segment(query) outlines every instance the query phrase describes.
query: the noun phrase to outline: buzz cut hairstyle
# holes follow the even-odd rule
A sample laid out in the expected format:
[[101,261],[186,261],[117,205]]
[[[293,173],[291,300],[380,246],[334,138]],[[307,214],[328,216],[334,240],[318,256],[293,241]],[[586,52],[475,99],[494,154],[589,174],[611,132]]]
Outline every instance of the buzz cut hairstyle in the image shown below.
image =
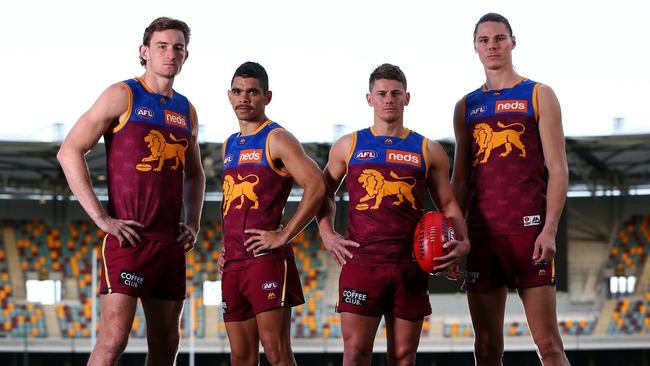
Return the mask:
[[369,91],[372,92],[375,81],[382,79],[393,80],[401,82],[403,86],[405,91],[407,90],[407,81],[405,75],[399,66],[393,65],[388,63],[384,63],[376,68],[370,75],[369,80]]
[[268,75],[266,71],[263,66],[255,62],[249,61],[240,65],[236,70],[231,80],[231,86],[236,77],[250,78],[254,78],[258,80],[262,87],[264,93],[269,92],[269,84]]
[[474,42],[476,39],[477,31],[479,25],[485,22],[496,22],[504,24],[511,37],[513,36],[513,32],[510,24],[507,18],[497,13],[490,12],[482,16],[476,24],[473,35]]
[[[191,32],[189,26],[184,22],[180,20],[167,17],[158,17],[152,21],[150,25],[144,31],[142,44],[145,46],[150,46],[150,42],[152,37],[154,33],[158,31],[170,30],[178,30],[182,32],[184,36],[185,44],[185,48],[189,44]],[[140,55],[140,64],[145,67],[146,61]]]

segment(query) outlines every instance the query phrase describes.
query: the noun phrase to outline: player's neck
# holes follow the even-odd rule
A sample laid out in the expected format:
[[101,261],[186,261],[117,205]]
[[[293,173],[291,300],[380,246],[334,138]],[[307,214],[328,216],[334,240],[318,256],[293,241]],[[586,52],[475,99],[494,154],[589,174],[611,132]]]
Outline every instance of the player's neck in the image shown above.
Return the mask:
[[494,70],[485,69],[486,81],[485,85],[488,90],[498,90],[512,87],[522,76],[518,75],[512,67],[506,67]]
[[170,96],[172,94],[172,90],[174,78],[166,78],[157,76],[147,70],[141,78],[145,83],[153,92],[157,94]]
[[391,122],[387,122],[380,120],[375,120],[372,129],[375,134],[382,136],[400,137],[406,132],[406,128],[404,126],[403,120],[395,121]]
[[262,125],[269,121],[267,117],[263,115],[263,119],[259,120],[249,121],[251,120],[239,120],[240,130],[240,136],[244,136],[251,135],[257,133]]

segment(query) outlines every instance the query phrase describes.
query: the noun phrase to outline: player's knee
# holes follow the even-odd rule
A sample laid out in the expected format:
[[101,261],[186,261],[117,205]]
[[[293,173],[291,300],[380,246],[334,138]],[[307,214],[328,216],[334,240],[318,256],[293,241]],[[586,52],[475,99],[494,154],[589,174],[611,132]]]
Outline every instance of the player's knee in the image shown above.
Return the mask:
[[563,354],[563,348],[560,342],[550,338],[543,338],[545,339],[535,340],[535,342],[539,356],[543,360],[547,360],[552,359],[561,358]]
[[406,348],[401,350],[397,350],[394,354],[389,356],[392,360],[391,365],[408,366],[415,365],[416,356],[416,352],[412,350]]
[[259,364],[258,354],[254,352],[238,352],[233,349],[230,356],[231,364],[234,365],[239,365],[241,366],[246,365],[255,366]]
[[127,337],[116,335],[105,335],[99,338],[97,346],[101,351],[99,351],[108,358],[116,361],[123,352],[126,347],[128,341]]
[[346,361],[345,364],[354,365],[364,365],[369,364],[372,357],[372,350],[365,347],[360,347],[352,346],[346,348],[344,352],[344,357]]
[[180,339],[180,335],[176,332],[168,332],[170,333],[157,334],[154,336],[148,336],[148,343],[150,348],[154,351],[159,352],[163,352],[169,354],[177,354]]
[[474,344],[474,354],[477,364],[494,364],[497,360],[501,360],[503,352],[503,340],[499,338],[495,337],[491,338],[489,337],[476,337]]
[[290,364],[293,357],[291,350],[289,346],[279,343],[275,343],[271,345],[264,345],[264,353],[267,360],[271,365],[281,365]]

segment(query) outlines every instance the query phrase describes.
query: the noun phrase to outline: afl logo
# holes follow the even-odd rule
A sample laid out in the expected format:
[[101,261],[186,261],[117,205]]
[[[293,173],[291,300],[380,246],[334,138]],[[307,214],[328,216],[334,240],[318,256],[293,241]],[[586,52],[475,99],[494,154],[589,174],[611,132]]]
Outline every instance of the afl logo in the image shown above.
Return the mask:
[[147,119],[153,118],[154,114],[152,110],[148,108],[144,107],[140,107],[136,109],[136,114],[137,116],[142,118]]
[[262,290],[272,291],[278,288],[278,283],[274,281],[268,281],[262,284]]
[[225,166],[230,164],[232,162],[233,158],[232,154],[225,155],[223,165]]
[[377,152],[376,152],[372,150],[363,150],[356,153],[355,158],[358,160],[370,160],[374,159],[378,156]]
[[470,117],[472,117],[480,114],[485,112],[487,109],[486,105],[482,105],[475,107],[470,113]]

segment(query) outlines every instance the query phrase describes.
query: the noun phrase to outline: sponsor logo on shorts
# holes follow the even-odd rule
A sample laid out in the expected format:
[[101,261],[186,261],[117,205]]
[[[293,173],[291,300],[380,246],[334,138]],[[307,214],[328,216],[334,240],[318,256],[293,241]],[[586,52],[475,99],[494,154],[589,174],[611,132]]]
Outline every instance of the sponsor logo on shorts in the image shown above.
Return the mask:
[[523,225],[524,227],[541,225],[541,216],[539,215],[532,215],[528,216],[524,216],[523,219]]
[[475,284],[478,282],[479,278],[479,272],[475,272],[467,271],[466,274],[465,281],[466,283]]
[[365,306],[367,303],[368,296],[367,292],[362,291],[350,288],[344,288],[342,295],[343,298],[343,302],[354,305],[359,306]]
[[528,112],[528,100],[501,100],[496,102],[495,107],[495,113],[516,112],[524,113]]
[[273,300],[277,298],[276,294],[274,293],[276,292],[270,292],[267,297],[268,300]]
[[134,272],[127,271],[125,270],[121,270],[119,278],[119,283],[120,283],[133,288],[138,288],[143,285],[144,279],[141,275]]
[[422,159],[420,154],[411,152],[396,150],[388,149],[386,152],[386,161],[388,162],[406,164],[412,165],[417,167],[421,167],[421,161]]
[[154,117],[154,112],[150,109],[146,107],[138,107],[136,110],[136,114],[137,116],[145,119],[149,119]]
[[371,160],[375,159],[378,155],[379,154],[375,151],[371,150],[364,150],[357,152],[355,155],[355,159],[360,160]]
[[261,287],[263,289],[261,290],[272,291],[278,288],[278,283],[274,281],[268,281],[264,283],[263,283]]
[[167,110],[164,110],[165,123],[171,125],[179,127],[186,128],[187,126],[187,119],[184,115]]
[[225,155],[223,165],[226,166],[230,164],[232,162],[233,158],[232,154]]
[[262,149],[249,149],[245,150],[241,150],[239,155],[238,162],[240,164],[261,163],[262,161]]
[[487,106],[485,105],[481,105],[476,107],[470,111],[470,117],[472,117],[483,113],[487,111]]
[[224,299],[221,304],[221,309],[223,314],[226,314],[228,312],[228,308],[227,303]]

